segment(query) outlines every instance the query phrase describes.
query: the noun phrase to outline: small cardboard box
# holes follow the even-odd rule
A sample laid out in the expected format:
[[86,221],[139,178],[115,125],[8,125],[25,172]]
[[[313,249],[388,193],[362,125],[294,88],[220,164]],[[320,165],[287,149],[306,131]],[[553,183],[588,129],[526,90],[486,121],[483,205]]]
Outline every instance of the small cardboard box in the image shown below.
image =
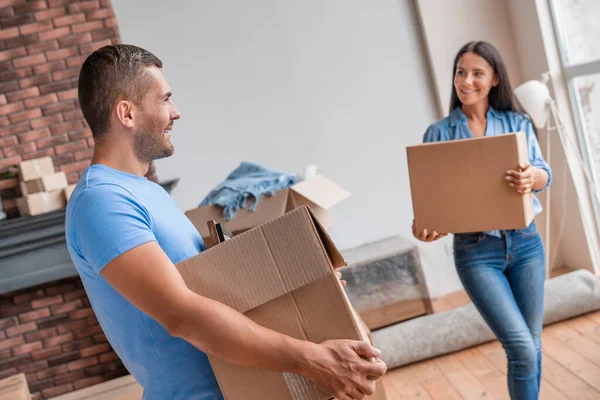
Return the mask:
[[33,180],[27,181],[20,181],[20,187],[22,196],[27,196],[27,195],[46,191],[47,192],[64,189],[68,186],[67,178],[65,173],[61,171],[61,172],[52,173]]
[[64,208],[66,204],[63,193],[63,190],[57,190],[50,192],[42,192],[29,195],[23,197],[17,198],[17,205],[21,216],[33,216]]
[[214,220],[220,223],[224,229],[236,235],[282,215],[302,205],[309,205],[325,229],[329,229],[332,225],[328,210],[336,204],[348,197],[351,194],[321,174],[282,190],[278,191],[271,197],[265,195],[261,196],[255,211],[250,211],[249,207],[254,201],[249,199],[248,207],[239,211],[231,221],[225,221],[223,217],[223,209],[216,205],[205,206],[187,211],[186,214],[198,230],[205,241],[210,240],[210,235],[205,221]]
[[407,153],[412,197],[416,228],[419,233],[424,229],[441,233],[461,233],[526,228],[534,218],[532,194],[520,195],[505,179],[507,170],[519,170],[519,164],[528,162],[526,138],[524,131],[498,136],[423,144],[407,147]]
[[[345,261],[315,216],[308,207],[304,206],[223,242],[194,257],[179,263],[177,267],[188,287],[196,293],[228,305],[261,325],[296,338],[318,343],[332,339],[369,340],[333,269],[344,265]],[[304,378],[294,374],[237,366],[209,356],[214,371],[226,400],[259,400],[268,399],[291,400],[321,400],[330,398]],[[369,398],[385,399],[383,388],[379,388],[377,395]]]
[[0,400],[30,400],[31,396],[25,376],[25,374],[21,373],[16,375],[0,380]]
[[53,174],[55,172],[53,162],[51,157],[44,157],[25,161],[20,163],[19,166],[21,180],[25,182],[40,178],[44,176]]
[[65,199],[68,203],[68,201],[76,186],[76,184],[70,184],[72,185],[68,185],[63,191]]

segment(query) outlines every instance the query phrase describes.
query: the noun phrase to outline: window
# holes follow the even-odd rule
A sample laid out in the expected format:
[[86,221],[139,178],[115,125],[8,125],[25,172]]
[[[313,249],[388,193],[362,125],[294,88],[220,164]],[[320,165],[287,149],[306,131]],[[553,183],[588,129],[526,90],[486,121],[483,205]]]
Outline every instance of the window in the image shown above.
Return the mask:
[[[568,81],[572,107],[582,145],[582,153],[591,170],[596,193],[600,193],[600,0],[551,0],[552,11],[565,75]],[[596,203],[597,217],[600,209],[600,204]]]

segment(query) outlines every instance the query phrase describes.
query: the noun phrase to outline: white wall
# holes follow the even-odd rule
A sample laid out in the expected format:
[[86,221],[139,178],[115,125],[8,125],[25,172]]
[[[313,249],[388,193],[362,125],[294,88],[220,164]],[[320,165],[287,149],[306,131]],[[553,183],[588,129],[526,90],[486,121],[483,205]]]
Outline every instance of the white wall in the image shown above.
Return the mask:
[[[166,2],[142,0],[113,0],[122,40],[151,50],[163,60],[165,74],[173,88],[174,100],[183,115],[172,133],[176,155],[156,163],[159,178],[181,177],[180,183],[172,194],[183,210],[195,207],[210,190],[243,160],[251,160],[282,171],[295,172],[308,163],[318,164],[321,172],[352,192],[352,196],[334,208],[332,213],[336,225],[330,232],[341,249],[397,234],[411,238],[412,208],[404,147],[420,142],[426,127],[436,119],[437,113],[412,2],[392,0],[305,0],[301,1],[267,0],[217,0],[186,3],[185,7]],[[438,243],[422,245],[429,288],[434,296],[460,289],[449,252],[449,238]]]

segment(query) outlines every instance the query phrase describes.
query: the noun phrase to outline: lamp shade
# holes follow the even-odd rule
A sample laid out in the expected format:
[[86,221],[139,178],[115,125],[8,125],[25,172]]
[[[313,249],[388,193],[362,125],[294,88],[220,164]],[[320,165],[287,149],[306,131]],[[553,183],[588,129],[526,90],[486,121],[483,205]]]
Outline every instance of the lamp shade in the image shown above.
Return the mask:
[[515,89],[514,93],[517,98],[527,113],[531,118],[534,125],[538,128],[544,128],[546,124],[549,114],[548,102],[552,100],[547,85],[540,81],[536,80],[531,80],[522,84]]

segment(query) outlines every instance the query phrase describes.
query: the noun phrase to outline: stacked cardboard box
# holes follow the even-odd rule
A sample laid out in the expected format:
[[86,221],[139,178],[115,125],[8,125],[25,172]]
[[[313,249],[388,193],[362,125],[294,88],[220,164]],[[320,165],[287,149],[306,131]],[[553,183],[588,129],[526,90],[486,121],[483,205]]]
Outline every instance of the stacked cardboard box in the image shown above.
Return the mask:
[[44,157],[36,159],[25,161],[19,164],[21,197],[17,199],[17,204],[19,211],[22,216],[29,216],[36,215],[64,208],[66,203],[64,189],[68,187],[67,179],[64,172],[55,172],[53,163],[51,157]]

